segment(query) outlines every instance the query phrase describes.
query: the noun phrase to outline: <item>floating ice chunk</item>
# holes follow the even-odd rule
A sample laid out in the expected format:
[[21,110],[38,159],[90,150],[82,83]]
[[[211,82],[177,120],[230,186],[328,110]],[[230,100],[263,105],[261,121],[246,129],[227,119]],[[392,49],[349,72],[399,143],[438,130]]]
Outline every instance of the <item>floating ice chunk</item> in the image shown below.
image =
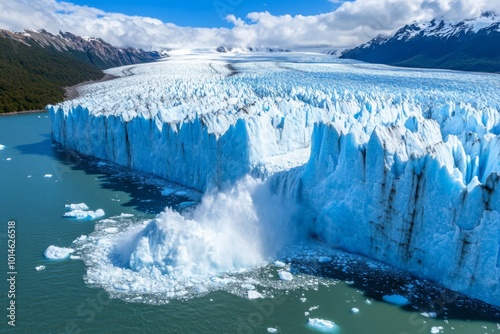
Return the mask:
[[5,146],[0,144],[0,150],[4,150],[5,148]]
[[435,312],[422,312],[421,315],[428,318],[435,318],[437,317],[437,313]]
[[13,159],[9,157],[5,159],[7,160],[5,161],[11,161]]
[[82,258],[80,256],[74,255],[70,255],[70,259],[75,260],[79,260]]
[[107,165],[108,164],[102,161],[99,161],[97,164],[98,167],[102,167]]
[[373,304],[372,303],[368,298],[366,301],[365,299],[365,303],[369,305]]
[[45,173],[44,178],[52,178],[53,175],[51,174],[46,174]]
[[309,327],[322,332],[331,332],[335,331],[338,327],[333,321],[316,318],[309,318],[308,323]]
[[170,188],[165,188],[161,191],[161,195],[166,196],[167,196],[171,195],[175,193],[175,190]]
[[299,299],[301,300],[301,302],[305,303],[307,300],[307,298],[303,297]]
[[243,284],[240,286],[244,289],[249,290],[254,290],[257,288],[254,285],[250,284]]
[[28,174],[27,178],[31,178],[33,176],[29,175]]
[[286,264],[284,262],[280,261],[275,261],[274,264],[276,267],[282,268],[286,266]]
[[45,250],[44,255],[47,259],[59,260],[62,259],[68,258],[74,251],[75,250],[71,248],[67,248],[59,247],[51,245]]
[[134,214],[121,213],[118,217],[115,218],[129,218],[134,217]]
[[99,210],[93,211],[75,210],[68,212],[63,215],[65,217],[78,219],[87,220],[91,220],[102,217],[106,214],[105,213],[102,209],[97,209]]
[[332,260],[332,258],[330,257],[322,256],[318,258],[318,260],[320,263],[324,263],[331,262]]
[[359,313],[359,308],[355,307],[354,306],[351,310],[352,313]]
[[262,294],[255,290],[249,290],[247,293],[248,299],[255,299],[264,298],[264,296]]
[[280,279],[285,281],[289,281],[293,280],[293,276],[290,272],[282,270],[284,271],[278,271],[278,275]]
[[319,308],[319,305],[311,307],[310,306],[309,311],[311,311],[315,310]]
[[77,204],[66,204],[65,207],[66,209],[73,210],[89,210],[89,207],[84,203],[81,203]]
[[278,331],[278,329],[274,328],[267,328],[267,332],[270,333],[277,333]]
[[410,304],[409,300],[405,297],[400,295],[395,294],[393,295],[385,295],[383,296],[383,300],[387,302],[395,305],[404,306]]
[[441,326],[433,326],[431,329],[431,333],[433,334],[437,334],[442,332],[441,331],[443,330],[443,327]]
[[43,265],[39,265],[41,266],[37,266],[34,268],[38,271],[41,271],[45,269],[46,267]]
[[82,242],[86,240],[87,240],[88,236],[87,238],[87,235],[82,235],[75,240],[77,242]]

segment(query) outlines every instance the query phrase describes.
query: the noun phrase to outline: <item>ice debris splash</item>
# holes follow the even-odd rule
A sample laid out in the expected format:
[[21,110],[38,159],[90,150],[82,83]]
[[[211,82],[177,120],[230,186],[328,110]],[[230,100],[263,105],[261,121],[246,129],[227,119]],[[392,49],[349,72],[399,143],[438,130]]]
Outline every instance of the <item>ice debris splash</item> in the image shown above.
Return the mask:
[[[158,294],[167,299],[178,298],[193,294],[202,294],[212,288],[232,282],[231,274],[237,274],[266,264],[276,256],[277,252],[287,244],[292,242],[296,235],[292,226],[294,208],[272,194],[266,183],[247,177],[226,191],[205,195],[198,206],[182,215],[168,208],[151,221],[135,222],[131,219],[128,227],[119,226],[119,230],[112,228],[112,220],[107,220],[102,229],[97,225],[95,234],[76,243],[84,253],[83,259],[89,266],[86,279],[90,284],[102,286],[112,292]],[[250,293],[251,297],[255,297],[258,291]]]

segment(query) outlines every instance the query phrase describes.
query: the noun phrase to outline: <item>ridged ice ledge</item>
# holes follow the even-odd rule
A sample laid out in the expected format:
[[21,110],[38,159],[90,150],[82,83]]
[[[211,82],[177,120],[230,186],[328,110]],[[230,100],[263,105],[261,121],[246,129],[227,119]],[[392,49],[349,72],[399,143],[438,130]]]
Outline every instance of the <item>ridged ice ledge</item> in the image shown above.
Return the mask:
[[122,75],[119,79],[83,87],[81,98],[48,107],[52,121],[53,138],[67,148],[160,176],[202,190],[212,187],[225,188],[248,174],[268,180],[274,191],[286,198],[299,202],[304,208],[300,220],[308,223],[306,231],[337,247],[372,257],[490,303],[500,305],[500,191],[498,187],[500,167],[500,80],[498,75],[404,69],[350,62],[344,63],[324,57],[299,54],[285,56],[259,55],[227,58],[216,56],[194,59],[172,59],[163,62],[109,70],[111,74]]

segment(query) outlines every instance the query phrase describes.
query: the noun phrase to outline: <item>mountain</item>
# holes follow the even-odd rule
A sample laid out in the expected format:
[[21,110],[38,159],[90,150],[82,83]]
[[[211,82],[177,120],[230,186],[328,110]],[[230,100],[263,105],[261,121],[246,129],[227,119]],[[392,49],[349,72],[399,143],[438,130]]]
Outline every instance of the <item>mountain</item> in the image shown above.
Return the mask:
[[401,66],[424,68],[436,68],[488,72],[500,72],[500,18],[494,12],[485,12],[478,18],[461,21],[448,21],[441,19],[436,19],[426,22],[415,22],[400,29],[392,36],[380,36],[360,46],[344,52],[340,57],[370,62]]
[[64,87],[71,86],[84,81],[101,79],[104,75],[101,69],[118,66],[154,61],[162,57],[159,52],[148,52],[131,48],[117,48],[98,38],[83,38],[67,32],[54,35],[44,30],[36,31],[11,32],[6,30],[0,30],[0,113],[24,110],[43,109],[45,105],[58,102],[64,100]]
[[163,56],[158,52],[154,51],[148,52],[140,49],[128,48],[117,48],[99,38],[89,37],[81,37],[68,32],[61,32],[56,36],[44,30],[37,31],[27,30],[17,33],[4,30],[0,30],[0,36],[27,45],[31,45],[36,44],[44,48],[51,48],[60,52],[67,52],[84,62],[93,65],[98,68],[103,69],[113,67],[154,61],[159,59]]
[[234,53],[257,52],[291,52],[291,50],[289,49],[277,48],[259,48],[250,46],[248,47],[230,47],[220,46],[216,48],[216,51],[220,53],[229,53],[236,52]]

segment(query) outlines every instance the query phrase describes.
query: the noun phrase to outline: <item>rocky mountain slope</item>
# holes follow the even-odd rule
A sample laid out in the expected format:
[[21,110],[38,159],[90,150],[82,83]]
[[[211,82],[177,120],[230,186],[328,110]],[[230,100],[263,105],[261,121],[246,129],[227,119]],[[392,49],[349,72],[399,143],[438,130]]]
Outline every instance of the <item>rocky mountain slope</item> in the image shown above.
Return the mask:
[[485,12],[478,18],[461,21],[448,21],[440,19],[436,19],[426,22],[415,22],[400,29],[392,36],[380,36],[362,45],[342,53],[341,58],[355,59],[368,62],[410,67],[427,68],[438,68],[460,70],[491,72],[500,72],[500,17],[492,12]]

